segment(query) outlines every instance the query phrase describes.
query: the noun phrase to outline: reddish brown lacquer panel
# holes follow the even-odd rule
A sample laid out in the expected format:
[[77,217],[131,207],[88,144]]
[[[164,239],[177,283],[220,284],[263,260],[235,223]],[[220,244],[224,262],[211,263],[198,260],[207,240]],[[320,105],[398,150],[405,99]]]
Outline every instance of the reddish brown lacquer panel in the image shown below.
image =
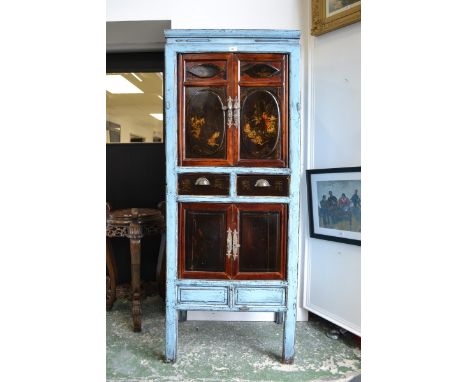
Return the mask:
[[236,204],[237,216],[237,228],[240,246],[239,251],[239,256],[235,261],[233,265],[233,278],[238,279],[284,279],[286,259],[287,206],[283,204]]
[[230,178],[229,174],[201,173],[189,173],[185,174],[179,174],[178,179],[178,195],[211,195],[228,196],[230,187]]
[[237,175],[237,195],[242,196],[289,196],[289,176],[275,175],[256,174],[254,175]]
[[248,88],[241,88],[240,132],[239,134],[240,144],[240,150],[239,157],[240,161],[245,160],[254,161],[259,166],[263,166],[261,162],[266,160],[282,162],[283,133],[283,122],[281,106],[281,88],[261,88],[252,87]]
[[230,64],[232,55],[228,53],[214,53],[212,54],[187,54],[181,55],[183,74],[183,80],[185,83],[192,82],[196,82],[211,83],[217,81],[227,81],[231,68]]
[[227,132],[223,108],[226,98],[226,93],[224,88],[212,87],[189,87],[185,89],[185,109],[186,107],[184,133],[185,143],[185,159],[222,159],[227,160]]
[[239,122],[237,151],[235,152],[236,164],[242,166],[277,167],[287,167],[288,161],[288,120],[287,75],[287,55],[275,54],[237,54],[235,63],[239,68],[240,75],[239,81],[235,84],[240,100]]
[[227,100],[231,93],[230,75],[232,68],[232,54],[189,54],[179,55],[178,85],[179,103],[179,132],[178,136],[179,158],[179,164],[193,166],[229,165],[231,153],[231,133],[226,120],[226,111]]
[[227,279],[229,270],[228,260],[226,256],[227,244],[227,229],[232,216],[232,205],[228,204],[190,203],[181,203],[179,206],[179,238],[180,242],[179,251],[179,277],[187,278]]
[[287,73],[285,72],[287,65],[287,55],[281,54],[237,54],[236,56],[239,62],[240,81],[244,83],[251,82],[258,84],[270,84],[275,83],[282,84]]

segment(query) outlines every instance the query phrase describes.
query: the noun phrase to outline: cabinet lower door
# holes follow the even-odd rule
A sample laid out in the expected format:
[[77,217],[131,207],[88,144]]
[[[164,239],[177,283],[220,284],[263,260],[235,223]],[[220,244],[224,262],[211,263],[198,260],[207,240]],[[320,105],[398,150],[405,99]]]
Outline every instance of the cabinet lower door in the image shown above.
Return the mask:
[[240,245],[237,250],[237,256],[233,256],[232,273],[232,279],[285,279],[285,273],[287,245],[287,205],[283,204],[236,204],[234,220],[236,235],[239,237],[233,240]]
[[227,230],[232,218],[232,211],[233,207],[231,204],[211,203],[179,203],[179,277],[184,278],[229,279],[230,270],[230,263],[227,257]]

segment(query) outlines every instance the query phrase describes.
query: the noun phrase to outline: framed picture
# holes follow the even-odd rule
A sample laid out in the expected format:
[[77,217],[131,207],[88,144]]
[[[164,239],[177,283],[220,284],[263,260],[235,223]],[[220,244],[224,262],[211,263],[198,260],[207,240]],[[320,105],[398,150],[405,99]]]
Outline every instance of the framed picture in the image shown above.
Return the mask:
[[308,199],[310,237],[357,245],[361,245],[361,167],[347,167],[345,168],[338,168],[306,170]]
[[361,0],[312,0],[312,27],[311,34],[317,36],[345,26],[361,20]]

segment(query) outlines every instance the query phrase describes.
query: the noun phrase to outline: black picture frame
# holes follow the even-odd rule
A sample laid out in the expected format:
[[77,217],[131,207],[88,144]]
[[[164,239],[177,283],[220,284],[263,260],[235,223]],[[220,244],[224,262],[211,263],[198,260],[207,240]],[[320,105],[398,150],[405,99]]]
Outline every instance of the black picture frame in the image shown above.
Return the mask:
[[[343,167],[340,168],[310,169],[306,170],[306,174],[310,237],[314,238],[361,246],[361,240],[361,167]],[[322,194],[322,199],[318,196]]]

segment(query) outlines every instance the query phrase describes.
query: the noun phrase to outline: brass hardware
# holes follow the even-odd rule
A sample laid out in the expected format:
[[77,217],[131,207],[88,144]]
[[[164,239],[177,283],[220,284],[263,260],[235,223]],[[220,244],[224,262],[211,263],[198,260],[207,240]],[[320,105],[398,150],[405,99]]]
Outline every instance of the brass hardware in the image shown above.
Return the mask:
[[239,250],[240,246],[239,241],[239,237],[237,229],[234,229],[233,234],[233,242],[232,244],[233,258],[235,262],[236,260],[239,255]]
[[224,111],[226,110],[228,111],[227,116],[227,125],[229,129],[233,124],[232,120],[233,116],[232,111],[233,105],[233,101],[231,97],[229,96],[227,100],[227,106],[222,106],[222,110]]
[[195,185],[202,186],[208,186],[210,185],[210,181],[207,178],[203,177],[199,177],[201,178],[197,178],[195,182]]
[[261,179],[257,180],[254,186],[255,187],[269,187],[271,186],[269,182],[267,181],[269,180],[264,179]]
[[[239,113],[240,109],[240,102],[237,96],[233,99],[229,96],[227,100],[227,106],[222,106],[222,110],[225,111],[227,110],[227,124],[228,128],[233,127],[231,126],[237,127],[235,126],[239,127],[239,123],[240,115]],[[233,121],[233,109],[234,111],[234,124]]]
[[238,97],[236,96],[234,99],[234,107],[233,105],[234,113],[234,123],[237,128],[240,128],[240,101]]
[[227,235],[227,251],[226,255],[228,258],[229,259],[232,255],[232,232],[230,228],[228,228]]

